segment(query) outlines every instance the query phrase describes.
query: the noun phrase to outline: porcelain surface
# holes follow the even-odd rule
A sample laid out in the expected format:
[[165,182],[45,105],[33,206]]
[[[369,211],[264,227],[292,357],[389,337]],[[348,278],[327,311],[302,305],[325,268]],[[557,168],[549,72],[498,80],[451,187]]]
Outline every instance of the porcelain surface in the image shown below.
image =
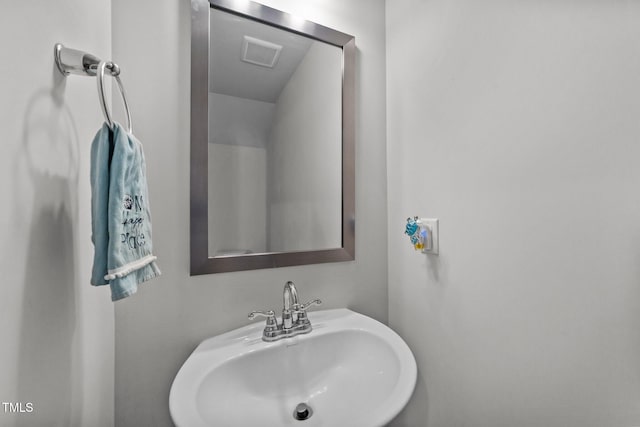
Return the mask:
[[[235,426],[294,426],[305,427],[336,426],[365,427],[383,426],[392,420],[407,403],[414,390],[417,374],[415,359],[407,344],[392,330],[378,321],[347,309],[313,311],[308,315],[314,329],[311,333],[269,343],[261,341],[264,320],[208,339],[200,344],[182,366],[172,384],[169,401],[172,418],[177,427]],[[312,416],[305,420],[296,420],[293,415],[296,405],[303,402],[312,408]]]

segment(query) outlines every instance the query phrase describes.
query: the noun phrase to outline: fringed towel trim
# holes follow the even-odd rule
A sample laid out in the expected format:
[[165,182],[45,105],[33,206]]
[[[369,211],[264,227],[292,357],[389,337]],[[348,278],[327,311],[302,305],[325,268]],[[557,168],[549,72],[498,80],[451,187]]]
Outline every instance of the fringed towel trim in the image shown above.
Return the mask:
[[108,274],[104,276],[104,279],[108,281],[118,278],[121,278],[136,270],[137,270],[149,264],[157,259],[157,257],[153,255],[148,255],[133,262],[112,270],[108,270]]

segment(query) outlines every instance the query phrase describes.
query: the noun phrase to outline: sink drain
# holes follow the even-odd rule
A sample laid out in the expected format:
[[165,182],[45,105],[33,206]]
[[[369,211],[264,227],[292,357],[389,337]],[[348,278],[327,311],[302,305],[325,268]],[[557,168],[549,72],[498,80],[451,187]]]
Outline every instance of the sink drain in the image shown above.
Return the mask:
[[302,421],[306,420],[312,416],[313,412],[311,407],[310,407],[305,403],[299,403],[296,407],[293,413],[294,419]]

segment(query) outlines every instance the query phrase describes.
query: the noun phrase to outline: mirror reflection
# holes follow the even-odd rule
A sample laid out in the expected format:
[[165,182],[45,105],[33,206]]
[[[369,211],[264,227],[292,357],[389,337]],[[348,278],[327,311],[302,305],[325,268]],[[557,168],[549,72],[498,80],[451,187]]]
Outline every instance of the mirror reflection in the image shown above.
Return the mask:
[[210,9],[208,177],[208,249],[210,258],[274,252],[305,251],[342,247],[342,63],[343,53],[341,48],[217,9]]

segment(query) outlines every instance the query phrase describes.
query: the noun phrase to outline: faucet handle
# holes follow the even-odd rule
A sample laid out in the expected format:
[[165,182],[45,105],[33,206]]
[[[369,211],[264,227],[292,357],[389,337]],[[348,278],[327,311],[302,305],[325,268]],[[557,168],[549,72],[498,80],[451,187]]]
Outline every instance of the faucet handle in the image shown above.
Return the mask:
[[265,327],[263,331],[263,339],[274,336],[278,329],[278,326],[274,311],[270,310],[268,311],[253,311],[248,314],[248,318],[252,320],[258,317],[263,317],[267,318]]
[[266,318],[266,329],[277,328],[277,323],[274,310],[267,311],[253,311],[248,314],[248,317],[251,321],[257,317],[262,317]]
[[322,301],[319,299],[315,299],[313,300],[303,304],[299,305],[295,309],[296,312],[306,312],[311,306],[316,305],[321,305]]
[[272,309],[268,311],[253,311],[248,314],[248,319],[253,320],[257,317],[263,317],[267,318],[267,322],[271,317],[275,318],[275,313]]
[[307,317],[307,311],[311,306],[316,305],[321,305],[322,301],[320,299],[316,299],[303,304],[299,304],[295,307],[294,311],[297,315],[296,325],[305,325],[310,327],[310,323]]

